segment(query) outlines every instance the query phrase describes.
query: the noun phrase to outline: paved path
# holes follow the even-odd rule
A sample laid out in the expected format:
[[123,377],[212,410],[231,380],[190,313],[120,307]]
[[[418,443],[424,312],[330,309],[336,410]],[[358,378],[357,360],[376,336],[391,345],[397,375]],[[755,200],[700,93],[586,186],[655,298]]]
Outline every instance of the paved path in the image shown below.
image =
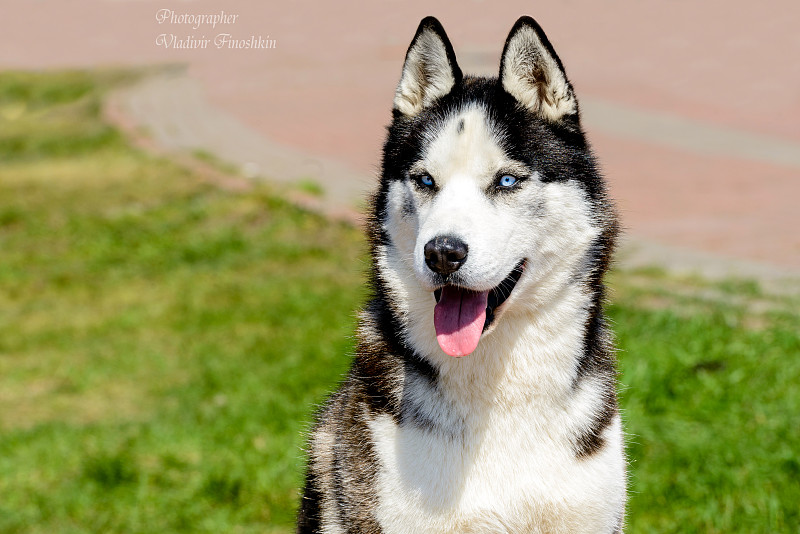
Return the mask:
[[[435,13],[448,30],[465,71],[494,74],[505,34],[519,14],[530,13],[542,24],[556,47],[581,98],[585,124],[619,203],[629,235],[640,242],[664,244],[666,249],[740,258],[782,271],[800,271],[800,211],[794,207],[800,192],[800,63],[793,59],[800,56],[800,3],[790,0],[759,2],[637,2],[581,0],[535,6],[525,0],[497,4],[474,0],[458,3],[389,0],[362,5],[356,2],[263,2],[256,0],[209,1],[81,0],[54,2],[7,0],[0,7],[0,67],[39,68],[72,66],[186,64],[185,75],[157,80],[126,96],[123,106],[163,143],[206,148],[234,162],[247,163],[247,171],[290,180],[318,178],[335,204],[353,203],[373,181],[393,91],[408,42],[421,16]],[[174,49],[156,45],[160,34],[199,41],[224,33],[243,39],[253,36],[275,43],[272,49]],[[177,15],[224,12],[238,16],[232,24],[191,26],[168,20],[160,24],[155,14],[165,8]]]

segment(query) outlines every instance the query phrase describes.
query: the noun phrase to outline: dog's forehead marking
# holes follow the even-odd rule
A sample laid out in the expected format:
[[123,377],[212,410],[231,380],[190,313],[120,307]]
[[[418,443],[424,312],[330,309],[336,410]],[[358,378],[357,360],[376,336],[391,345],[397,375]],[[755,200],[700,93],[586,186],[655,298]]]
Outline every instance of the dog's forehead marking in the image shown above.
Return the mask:
[[478,105],[472,105],[453,114],[439,125],[437,129],[431,133],[431,139],[422,160],[411,170],[430,173],[440,186],[456,175],[465,175],[482,182],[491,179],[498,170],[509,163],[509,159],[500,145],[498,135],[484,109]]

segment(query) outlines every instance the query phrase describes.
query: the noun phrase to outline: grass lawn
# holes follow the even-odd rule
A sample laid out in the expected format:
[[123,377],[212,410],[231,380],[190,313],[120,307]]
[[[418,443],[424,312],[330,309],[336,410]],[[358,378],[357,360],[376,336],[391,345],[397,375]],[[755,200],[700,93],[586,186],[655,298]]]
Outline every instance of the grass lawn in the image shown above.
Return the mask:
[[[170,161],[134,150],[100,115],[102,93],[129,76],[112,72],[16,73],[0,73],[0,533],[142,532],[290,532],[302,474],[304,430],[315,407],[347,369],[356,311],[364,299],[365,245],[359,231],[295,208],[273,191],[259,186],[245,192],[224,191]],[[753,283],[713,284],[642,271],[614,274],[615,303],[610,310],[619,337],[623,408],[630,438],[631,494],[628,532],[798,532],[800,413],[800,300],[765,296]]]

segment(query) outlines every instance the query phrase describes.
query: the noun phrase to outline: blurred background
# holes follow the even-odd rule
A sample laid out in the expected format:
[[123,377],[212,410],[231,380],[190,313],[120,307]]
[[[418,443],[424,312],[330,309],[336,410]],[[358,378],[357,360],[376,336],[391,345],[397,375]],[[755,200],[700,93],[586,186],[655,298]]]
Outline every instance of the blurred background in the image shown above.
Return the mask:
[[[314,409],[346,369],[367,260],[358,224],[366,193],[375,185],[382,143],[406,49],[421,18],[433,14],[444,24],[465,73],[495,75],[506,33],[520,15],[530,14],[542,25],[564,64],[580,101],[583,122],[619,207],[626,234],[612,283],[611,315],[617,325],[632,471],[630,532],[797,532],[800,350],[800,210],[796,209],[800,178],[800,3],[788,0],[761,2],[686,1],[444,2],[338,2],[229,0],[3,0],[0,11],[0,532],[290,531],[303,465],[303,431]],[[215,25],[197,15],[219,15]]]

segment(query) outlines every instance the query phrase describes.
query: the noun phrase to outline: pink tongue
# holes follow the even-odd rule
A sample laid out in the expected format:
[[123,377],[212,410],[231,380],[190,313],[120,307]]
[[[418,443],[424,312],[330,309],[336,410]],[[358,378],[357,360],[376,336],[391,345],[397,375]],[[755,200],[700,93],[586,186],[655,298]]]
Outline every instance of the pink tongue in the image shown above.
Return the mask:
[[443,351],[452,356],[464,356],[473,352],[477,346],[485,323],[487,301],[489,292],[475,292],[462,290],[454,286],[445,286],[442,290],[441,297],[434,310],[434,323],[438,342]]

